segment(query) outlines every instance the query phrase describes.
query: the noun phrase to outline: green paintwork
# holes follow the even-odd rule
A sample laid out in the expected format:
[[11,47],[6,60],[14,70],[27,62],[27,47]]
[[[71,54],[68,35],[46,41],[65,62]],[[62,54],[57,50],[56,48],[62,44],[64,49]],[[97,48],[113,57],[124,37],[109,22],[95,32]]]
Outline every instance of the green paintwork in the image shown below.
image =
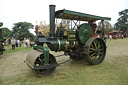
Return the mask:
[[3,53],[4,45],[3,47],[2,42],[5,40],[2,38],[0,38],[0,55],[4,54]]
[[2,48],[3,50],[3,46],[1,41],[0,43],[0,55],[4,54],[3,53]]
[[[77,46],[78,46],[78,42],[76,41],[69,41],[62,39],[58,39],[59,46],[58,51],[70,50],[73,49],[71,50],[76,50]],[[71,43],[73,44],[70,44]]]
[[45,65],[49,64],[49,49],[45,43],[42,48],[42,46],[33,46],[33,49],[35,49],[43,51],[44,53]]
[[0,38],[0,41],[4,41],[4,39],[2,38]]
[[68,41],[76,41],[76,31],[68,31]]
[[82,24],[79,28],[79,30],[78,35],[81,42],[81,43],[85,44],[87,40],[93,36],[93,31],[90,25],[86,23]]
[[[70,19],[71,20],[72,19],[72,20],[80,20],[80,21],[90,21],[90,20],[96,21],[96,20],[111,20],[111,18],[108,18],[108,17],[101,17],[101,16],[91,15],[92,14],[80,13],[80,12],[75,12],[75,11],[66,10],[64,9],[64,10],[59,10],[59,11],[56,11],[55,16],[56,18]],[[63,15],[64,15],[64,16]],[[74,16],[74,17],[73,16]],[[73,19],[72,18],[73,18]]]
[[65,49],[66,41],[62,39],[58,39],[59,46],[58,51],[64,51]]
[[4,23],[0,22],[0,27],[4,25],[2,24]]
[[45,64],[49,64],[49,48],[47,46],[43,46],[44,50],[44,54]]
[[[4,40],[2,37],[2,29],[0,29],[0,55],[2,55],[4,50],[4,47],[2,43]],[[3,24],[2,21],[1,23],[0,21],[0,28]]]

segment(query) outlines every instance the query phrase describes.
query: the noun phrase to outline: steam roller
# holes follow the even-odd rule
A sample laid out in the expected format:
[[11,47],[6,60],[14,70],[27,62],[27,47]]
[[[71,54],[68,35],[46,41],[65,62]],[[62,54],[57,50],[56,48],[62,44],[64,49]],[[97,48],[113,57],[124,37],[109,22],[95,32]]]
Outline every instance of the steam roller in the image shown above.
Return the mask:
[[[28,53],[25,63],[39,76],[42,76],[47,75],[53,73],[57,66],[60,66],[60,64],[64,63],[65,61],[61,63],[57,63],[55,57],[57,57],[53,55],[48,51],[53,51],[56,53],[62,51],[65,53],[62,55],[58,55],[61,56],[70,56],[68,57],[70,58],[66,61],[70,60],[70,59],[77,60],[81,60],[85,59],[89,64],[93,65],[97,65],[103,62],[104,59],[106,54],[106,45],[105,41],[106,39],[104,36],[104,20],[110,20],[112,19],[107,17],[103,17],[87,14],[78,12],[67,10],[59,10],[55,12],[55,5],[51,5],[49,6],[50,10],[50,32],[48,37],[44,35],[44,34],[40,32],[38,33],[37,27],[36,29],[37,37],[33,46],[33,50],[32,51]],[[98,20],[101,20],[101,24],[102,24],[100,28],[103,28],[101,29],[97,29],[96,31],[96,23],[93,23]],[[55,18],[56,20],[56,21],[61,20],[61,21],[60,25],[56,26],[55,25]],[[74,22],[74,26],[73,24]]]

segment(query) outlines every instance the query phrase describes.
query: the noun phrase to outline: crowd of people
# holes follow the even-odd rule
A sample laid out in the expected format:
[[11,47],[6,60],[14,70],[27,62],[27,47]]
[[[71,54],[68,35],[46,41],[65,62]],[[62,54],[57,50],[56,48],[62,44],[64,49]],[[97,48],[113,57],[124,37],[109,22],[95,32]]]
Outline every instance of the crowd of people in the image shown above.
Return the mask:
[[12,37],[11,39],[9,38],[7,38],[3,44],[7,47],[7,50],[9,50],[9,46],[11,43],[12,49],[13,50],[15,50],[15,47],[21,47],[21,44],[23,44],[24,48],[31,47],[32,46],[30,40],[30,38],[24,38],[24,40],[23,41],[17,40]]
[[111,40],[112,39],[114,39],[114,40],[119,38],[124,39],[124,35],[123,34],[121,35],[112,35],[114,36],[110,35],[107,37]]
[[28,39],[24,38],[24,41],[23,41],[25,49],[27,47],[31,47],[30,39],[26,38]]

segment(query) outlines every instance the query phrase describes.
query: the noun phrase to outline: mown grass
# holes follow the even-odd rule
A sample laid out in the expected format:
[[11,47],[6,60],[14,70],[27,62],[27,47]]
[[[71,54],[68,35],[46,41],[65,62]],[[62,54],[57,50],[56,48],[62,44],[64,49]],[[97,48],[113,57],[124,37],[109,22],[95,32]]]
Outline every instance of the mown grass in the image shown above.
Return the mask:
[[[0,85],[128,85],[128,38],[123,39],[125,40],[120,39],[116,40],[107,40],[107,53],[104,62],[99,65],[95,65],[95,66],[90,65],[85,61],[84,60],[80,61],[71,61],[62,65],[61,66],[56,68],[55,72],[51,75],[40,77],[36,76],[27,66],[28,65],[22,64],[21,60],[22,62],[25,58],[24,56],[26,55],[29,50],[33,50],[31,49],[19,49],[20,53],[26,53],[26,54],[21,57],[20,56],[17,58],[22,58],[20,59],[14,59],[15,62],[16,60],[19,62],[15,68],[12,66],[13,69],[16,73],[5,75],[0,76]],[[12,53],[14,52],[9,52],[11,53],[7,53],[8,54]],[[6,56],[6,52],[5,51],[5,54]],[[6,59],[8,58],[7,56]],[[15,53],[17,53],[16,51]],[[3,57],[5,57],[4,55]],[[10,70],[9,68],[8,70]],[[4,71],[6,71],[5,69]]]
[[5,50],[4,53],[9,53],[21,51],[26,50],[27,51],[28,49],[28,51],[32,49],[33,48],[26,47],[25,49],[22,43],[21,47],[15,47],[15,50],[12,50],[12,45],[10,43],[9,48],[7,51],[7,46],[4,46]]

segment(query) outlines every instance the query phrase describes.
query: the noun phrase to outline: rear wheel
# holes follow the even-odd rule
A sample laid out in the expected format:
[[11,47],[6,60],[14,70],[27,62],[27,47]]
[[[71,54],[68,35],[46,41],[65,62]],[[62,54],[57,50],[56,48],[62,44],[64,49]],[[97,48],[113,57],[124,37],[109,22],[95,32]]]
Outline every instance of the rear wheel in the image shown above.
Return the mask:
[[101,63],[104,59],[106,54],[106,45],[103,39],[99,38],[92,38],[94,37],[91,38],[86,42],[84,50],[86,54],[87,53],[85,56],[86,59],[88,63],[93,64],[91,65],[96,65]]

